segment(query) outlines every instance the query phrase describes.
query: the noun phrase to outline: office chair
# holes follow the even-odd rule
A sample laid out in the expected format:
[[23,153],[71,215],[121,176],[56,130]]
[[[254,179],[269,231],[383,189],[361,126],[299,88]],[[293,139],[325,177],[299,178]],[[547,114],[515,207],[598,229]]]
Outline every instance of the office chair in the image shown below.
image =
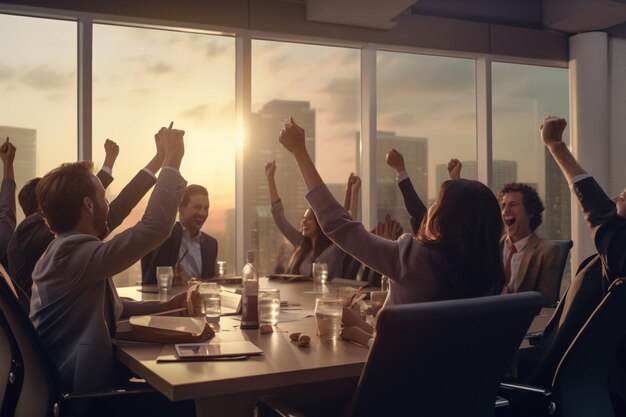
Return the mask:
[[[148,395],[155,392],[151,387],[143,385],[130,389],[118,389],[114,388],[88,393],[72,393],[63,390],[58,370],[27,315],[4,277],[0,277],[0,310],[6,326],[0,326],[0,338],[10,340],[12,344],[18,351],[16,355],[15,378],[20,387],[17,397],[12,406],[14,417],[58,417],[83,414],[87,410],[94,410],[106,413],[107,400],[113,397],[120,397],[130,395]],[[87,407],[88,400],[101,399],[100,403],[102,407]]]
[[11,334],[7,323],[2,314],[0,314],[0,415],[5,416],[9,416],[13,415],[16,401],[20,388],[19,383],[20,381],[16,378],[18,371],[17,367],[19,363],[19,353]]
[[617,278],[609,288],[606,295],[579,332],[561,359],[549,385],[536,387],[511,383],[503,383],[501,392],[510,402],[512,416],[541,416],[555,415],[563,417],[581,417],[585,416],[604,417],[615,417],[609,386],[609,369],[612,365],[619,346],[626,336],[626,324],[623,319],[626,315],[626,280]]
[[560,301],[561,286],[564,273],[567,263],[570,251],[573,246],[573,240],[550,240],[553,242],[560,248],[561,254],[561,258],[559,266],[558,274],[557,287],[557,292],[559,295],[559,299]]
[[[352,417],[420,415],[424,417],[471,416],[494,416],[496,411],[494,403],[498,387],[533,318],[543,306],[543,297],[534,291],[516,294],[391,306],[382,309],[377,322],[377,332],[347,414]],[[280,399],[260,399],[255,407],[255,415],[262,417],[269,416],[296,415],[281,406]]]

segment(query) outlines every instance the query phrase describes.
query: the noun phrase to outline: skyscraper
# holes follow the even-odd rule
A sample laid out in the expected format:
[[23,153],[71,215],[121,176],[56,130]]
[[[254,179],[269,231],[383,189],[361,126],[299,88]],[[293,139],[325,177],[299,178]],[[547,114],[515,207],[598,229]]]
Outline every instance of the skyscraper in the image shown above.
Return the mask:
[[14,165],[16,183],[19,189],[24,183],[36,176],[36,162],[37,158],[36,145],[36,130],[34,129],[6,126],[0,126],[0,145],[9,137],[11,142],[16,146],[17,150]]
[[[411,180],[418,194],[424,202],[428,201],[428,139],[421,137],[398,136],[393,132],[377,131],[376,152],[377,197],[378,205],[377,212],[378,220],[383,220],[387,214],[399,221],[405,232],[411,232],[410,218],[397,184],[395,171],[386,164],[385,155],[393,147],[403,155]],[[356,148],[357,156],[357,169],[359,169],[360,160],[359,156],[359,135],[357,134]]]
[[244,161],[245,190],[250,197],[250,210],[247,215],[251,218],[251,236],[249,236],[251,248],[258,250],[258,266],[261,274],[272,273],[276,262],[277,251],[283,238],[273,221],[270,210],[269,194],[264,169],[266,162],[275,160],[277,167],[275,177],[278,190],[288,219],[294,227],[299,228],[300,221],[308,205],[305,199],[307,189],[291,156],[278,142],[278,136],[286,117],[292,116],[305,131],[306,146],[313,160],[315,160],[315,110],[310,107],[310,103],[306,101],[272,100],[267,103],[256,113],[251,114],[250,127],[250,144],[255,150],[248,155],[255,155]]

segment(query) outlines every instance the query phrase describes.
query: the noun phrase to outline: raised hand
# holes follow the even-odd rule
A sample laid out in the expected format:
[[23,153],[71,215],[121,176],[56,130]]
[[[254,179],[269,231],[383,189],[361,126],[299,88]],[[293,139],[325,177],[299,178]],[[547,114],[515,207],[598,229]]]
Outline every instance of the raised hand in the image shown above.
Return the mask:
[[543,143],[547,146],[561,142],[562,142],[562,135],[567,125],[567,123],[565,119],[552,116],[547,116],[544,120],[540,126],[540,129]]
[[14,160],[16,151],[16,147],[9,141],[9,137],[7,137],[5,143],[0,146],[0,158],[3,162],[5,166],[12,165]]
[[386,155],[386,161],[389,166],[398,172],[404,171],[406,170],[403,155],[395,149],[393,147]]
[[185,132],[182,130],[162,127],[156,135],[157,147],[160,145],[164,151],[164,165],[179,169],[181,160],[184,155],[185,148],[184,147],[184,140],[183,140]]
[[267,162],[265,165],[265,174],[268,181],[273,180],[274,178],[275,173],[276,169],[276,164],[275,160],[271,162]]
[[286,149],[291,153],[294,154],[298,153],[302,151],[306,151],[304,130],[296,124],[291,116],[285,123],[283,128],[280,132],[279,137],[279,141],[283,146]]
[[107,138],[104,144],[105,155],[105,159],[103,165],[108,167],[112,169],[117,158],[119,154],[119,147],[117,143]]
[[351,181],[351,186],[353,193],[355,190],[359,190],[361,186],[361,179],[359,176],[351,174],[349,181]]
[[452,158],[449,162],[447,166],[447,168],[448,174],[450,179],[455,180],[460,179],[461,177],[461,172],[462,166],[461,162],[457,159],[456,158]]

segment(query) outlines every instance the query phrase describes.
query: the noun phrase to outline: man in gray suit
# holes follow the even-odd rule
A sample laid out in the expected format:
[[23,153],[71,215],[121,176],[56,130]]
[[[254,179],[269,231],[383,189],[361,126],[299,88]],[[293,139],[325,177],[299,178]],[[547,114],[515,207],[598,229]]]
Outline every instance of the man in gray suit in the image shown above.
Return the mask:
[[107,215],[109,207],[102,184],[93,174],[93,164],[89,161],[64,164],[43,176],[36,190],[39,205],[48,225],[56,237],[39,260],[33,272],[33,289],[30,318],[59,369],[65,389],[84,391],[110,386],[115,383],[114,360],[111,339],[117,318],[146,314],[185,306],[186,293],[165,302],[136,302],[119,298],[113,286],[111,277],[129,267],[167,238],[174,223],[177,209],[186,185],[178,170],[184,153],[183,131],[163,127],[156,136],[158,146],[162,146],[164,157],[163,167],[141,222],[105,242],[101,241],[108,235]]

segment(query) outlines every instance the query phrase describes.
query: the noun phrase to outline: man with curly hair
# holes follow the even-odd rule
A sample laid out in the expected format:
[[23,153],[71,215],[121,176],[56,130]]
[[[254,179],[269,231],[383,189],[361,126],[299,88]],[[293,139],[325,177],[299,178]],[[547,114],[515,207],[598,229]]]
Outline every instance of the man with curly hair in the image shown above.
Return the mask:
[[534,232],[542,222],[542,213],[545,209],[537,192],[533,187],[522,183],[511,183],[505,185],[501,190],[498,197],[500,202],[502,218],[505,226],[505,234],[501,243],[505,272],[505,285],[503,293],[512,293],[524,291],[539,291],[544,297],[546,306],[551,306],[557,301],[559,293],[558,282],[559,267],[561,255],[559,247],[553,242],[541,238]]

